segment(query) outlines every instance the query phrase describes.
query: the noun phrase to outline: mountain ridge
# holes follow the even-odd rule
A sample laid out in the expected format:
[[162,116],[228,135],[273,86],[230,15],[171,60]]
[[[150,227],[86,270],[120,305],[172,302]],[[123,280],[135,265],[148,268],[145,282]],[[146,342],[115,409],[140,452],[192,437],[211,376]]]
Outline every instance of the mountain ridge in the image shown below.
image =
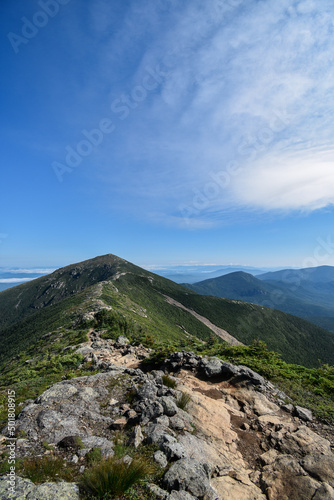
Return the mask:
[[[328,332],[296,317],[287,315],[279,311],[240,301],[222,299],[200,295],[167,279],[145,270],[125,260],[111,254],[98,257],[64,267],[50,274],[0,293],[0,347],[3,353],[1,360],[5,360],[9,353],[16,354],[32,341],[38,342],[43,334],[65,325],[69,328],[94,305],[96,311],[102,308],[111,308],[118,321],[128,322],[151,337],[154,342],[171,342],[208,341],[214,332],[190,313],[166,302],[165,295],[180,303],[183,307],[194,311],[217,327],[225,330],[240,342],[248,344],[257,339],[265,341],[271,349],[277,351],[288,361],[310,366],[318,363],[318,359],[325,363],[333,363],[334,337]],[[99,285],[99,296],[96,295],[96,285]],[[333,349],[328,348],[333,344]]]

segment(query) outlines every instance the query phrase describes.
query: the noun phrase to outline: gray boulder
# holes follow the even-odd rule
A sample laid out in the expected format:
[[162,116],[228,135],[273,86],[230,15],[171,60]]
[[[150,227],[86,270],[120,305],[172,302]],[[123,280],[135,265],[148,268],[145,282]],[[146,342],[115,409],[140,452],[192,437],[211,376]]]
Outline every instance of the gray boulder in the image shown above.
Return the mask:
[[305,421],[311,421],[313,420],[313,416],[311,411],[305,408],[298,406],[296,406],[294,411],[295,415]]
[[79,499],[79,489],[76,484],[70,483],[61,482],[57,483],[46,483],[36,486],[32,492],[27,495],[27,500],[53,500],[57,499],[66,500],[75,500]]
[[148,484],[147,487],[148,491],[154,494],[156,499],[159,500],[169,500],[169,496],[168,492],[165,491],[155,484],[151,483],[152,484]]
[[221,375],[222,371],[223,362],[219,359],[215,357],[205,357],[200,361],[199,366],[200,370],[203,371],[208,378],[215,377]]
[[178,407],[177,406],[171,397],[168,396],[164,396],[159,399],[159,400],[163,407],[163,411],[164,415],[166,415],[170,417],[174,416],[178,411]]
[[146,429],[146,432],[147,436],[146,440],[148,444],[156,444],[160,446],[165,442],[170,442],[168,443],[176,442],[176,439],[168,433],[169,429],[159,424],[149,424]]
[[161,444],[161,451],[167,456],[168,460],[173,461],[181,459],[186,457],[186,453],[182,445],[177,442],[171,442],[173,443],[165,442]]
[[51,387],[42,393],[35,401],[35,403],[40,404],[47,404],[51,403],[55,401],[59,402],[71,399],[79,390],[72,384],[65,381],[63,382],[59,382],[55,384]]
[[146,381],[148,382],[144,382],[142,386],[137,390],[137,397],[141,400],[146,400],[144,399],[153,400],[156,398],[158,390],[157,386],[152,382],[150,381]]
[[130,340],[126,337],[122,335],[118,337],[117,336],[116,343],[117,347],[123,347],[129,344],[130,342]]
[[223,362],[222,365],[222,374],[228,379],[239,374],[239,370],[237,366],[232,364],[228,362]]
[[198,497],[202,497],[212,491],[209,480],[208,468],[203,464],[192,458],[185,458],[179,460],[172,465],[163,478],[163,484],[169,491],[176,490],[184,490]]
[[0,500],[9,500],[7,499],[21,500],[25,499],[29,493],[32,493],[35,488],[34,483],[28,479],[22,478],[16,475],[15,482],[15,493],[12,493],[11,486],[6,476],[2,476],[0,479]]
[[84,448],[88,451],[94,448],[99,448],[101,451],[102,456],[106,458],[115,456],[114,455],[114,453],[113,449],[114,443],[105,438],[94,436],[87,436],[89,437],[85,437],[81,438]]
[[245,381],[246,382],[256,386],[265,386],[265,379],[260,375],[246,366],[241,365],[235,368],[239,369],[238,370],[238,372],[230,382],[230,383],[235,384]]
[[153,458],[154,461],[163,468],[167,467],[168,461],[165,454],[160,450],[159,450],[154,453]]
[[138,419],[141,423],[146,424],[150,421],[155,419],[164,414],[164,410],[162,404],[160,404],[159,400],[142,400],[133,405],[134,410],[138,413]]

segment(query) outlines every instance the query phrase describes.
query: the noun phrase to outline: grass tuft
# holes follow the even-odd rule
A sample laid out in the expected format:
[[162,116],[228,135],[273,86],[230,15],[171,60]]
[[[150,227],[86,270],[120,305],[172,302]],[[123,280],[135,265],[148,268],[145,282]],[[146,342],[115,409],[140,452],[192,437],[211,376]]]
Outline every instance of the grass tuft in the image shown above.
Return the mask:
[[174,389],[175,389],[177,384],[175,380],[168,375],[163,375],[162,378],[163,384],[167,387]]
[[188,406],[191,400],[190,394],[182,393],[182,395],[178,398],[176,403],[179,408],[185,411],[189,410],[188,409]]
[[47,481],[58,481],[62,479],[70,481],[73,480],[74,472],[68,463],[65,470],[64,465],[64,461],[62,458],[49,456],[28,458],[23,461],[23,468],[25,476],[34,483],[38,484]]
[[142,457],[134,458],[129,465],[125,464],[121,459],[111,458],[104,459],[97,463],[89,470],[85,473],[81,484],[81,488],[88,498],[107,499],[122,495],[135,484],[144,479],[150,474],[154,472],[152,466],[148,460]]

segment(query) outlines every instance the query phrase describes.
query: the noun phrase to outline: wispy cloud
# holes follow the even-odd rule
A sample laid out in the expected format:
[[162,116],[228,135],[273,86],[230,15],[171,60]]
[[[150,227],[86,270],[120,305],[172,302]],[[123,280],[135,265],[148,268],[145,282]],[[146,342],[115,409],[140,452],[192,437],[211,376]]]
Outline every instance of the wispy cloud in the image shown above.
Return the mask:
[[[207,207],[193,218],[194,227],[206,227],[203,213],[240,205],[263,209],[302,210],[314,210],[331,204],[334,179],[331,156],[333,100],[328,97],[333,95],[334,68],[331,62],[333,50],[332,6],[328,1],[320,6],[312,2],[294,2],[286,0],[276,5],[272,0],[265,4],[253,1],[233,10],[227,15],[229,23],[216,24],[210,13],[210,5],[205,7],[195,3],[188,7],[186,16],[180,17],[168,33],[161,33],[159,40],[159,51],[163,45],[171,55],[171,74],[149,108],[145,110],[145,119],[140,130],[135,135],[143,144],[154,135],[156,143],[163,147],[164,163],[171,162],[170,179],[160,184],[156,163],[159,148],[152,149],[151,156],[146,163],[146,174],[137,188],[138,196],[142,193],[151,200],[152,206],[157,192],[164,201],[170,200],[165,222],[173,220],[170,212],[174,203],[169,191],[182,190],[178,205],[191,205],[195,189],[201,190],[210,180],[210,172],[222,170],[229,160],[237,160],[243,170]],[[158,56],[154,45],[143,54],[143,65]],[[288,121],[280,125],[276,113],[288,116]],[[325,151],[313,149],[318,144],[322,144]],[[142,153],[136,149],[134,156]],[[131,179],[127,185],[131,190]]]
[[[334,66],[332,60],[334,47],[333,4],[328,0],[322,2],[289,0],[260,2],[256,0],[225,2],[214,0],[204,3],[199,0],[184,4],[173,0],[153,3],[149,0],[116,4],[101,0],[83,9],[83,22],[76,18],[74,9],[64,21],[64,36],[82,57],[89,69],[84,78],[74,71],[68,84],[75,91],[77,103],[69,103],[67,129],[69,136],[63,147],[81,139],[81,129],[91,129],[103,117],[112,118],[116,128],[77,170],[98,184],[108,211],[109,203],[126,213],[175,227],[208,228],[234,218],[226,213],[249,207],[255,210],[314,210],[333,204],[333,182],[331,148],[333,134],[334,96]],[[135,102],[124,121],[110,107],[115,99],[127,99],[133,89],[140,84],[147,69],[159,65],[168,70],[168,75],[143,102]],[[203,191],[212,180],[212,173],[222,172],[231,161],[237,162],[242,174],[235,176],[201,210],[195,209],[185,225],[181,206],[193,208],[194,193]]]

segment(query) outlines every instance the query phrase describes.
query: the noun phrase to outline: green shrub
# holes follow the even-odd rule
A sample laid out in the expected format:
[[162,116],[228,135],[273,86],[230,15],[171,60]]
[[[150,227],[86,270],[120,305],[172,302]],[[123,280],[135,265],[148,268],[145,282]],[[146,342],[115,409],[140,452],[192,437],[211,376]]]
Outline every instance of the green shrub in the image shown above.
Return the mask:
[[152,369],[156,369],[160,368],[164,361],[169,358],[171,354],[177,350],[174,346],[166,345],[168,346],[156,346],[155,350],[146,358],[142,361],[142,365],[145,367]]
[[128,465],[118,459],[113,458],[103,459],[84,474],[81,485],[82,490],[84,491],[88,498],[107,499],[122,495],[132,486],[152,473],[152,467],[147,460],[141,457],[135,459]]

